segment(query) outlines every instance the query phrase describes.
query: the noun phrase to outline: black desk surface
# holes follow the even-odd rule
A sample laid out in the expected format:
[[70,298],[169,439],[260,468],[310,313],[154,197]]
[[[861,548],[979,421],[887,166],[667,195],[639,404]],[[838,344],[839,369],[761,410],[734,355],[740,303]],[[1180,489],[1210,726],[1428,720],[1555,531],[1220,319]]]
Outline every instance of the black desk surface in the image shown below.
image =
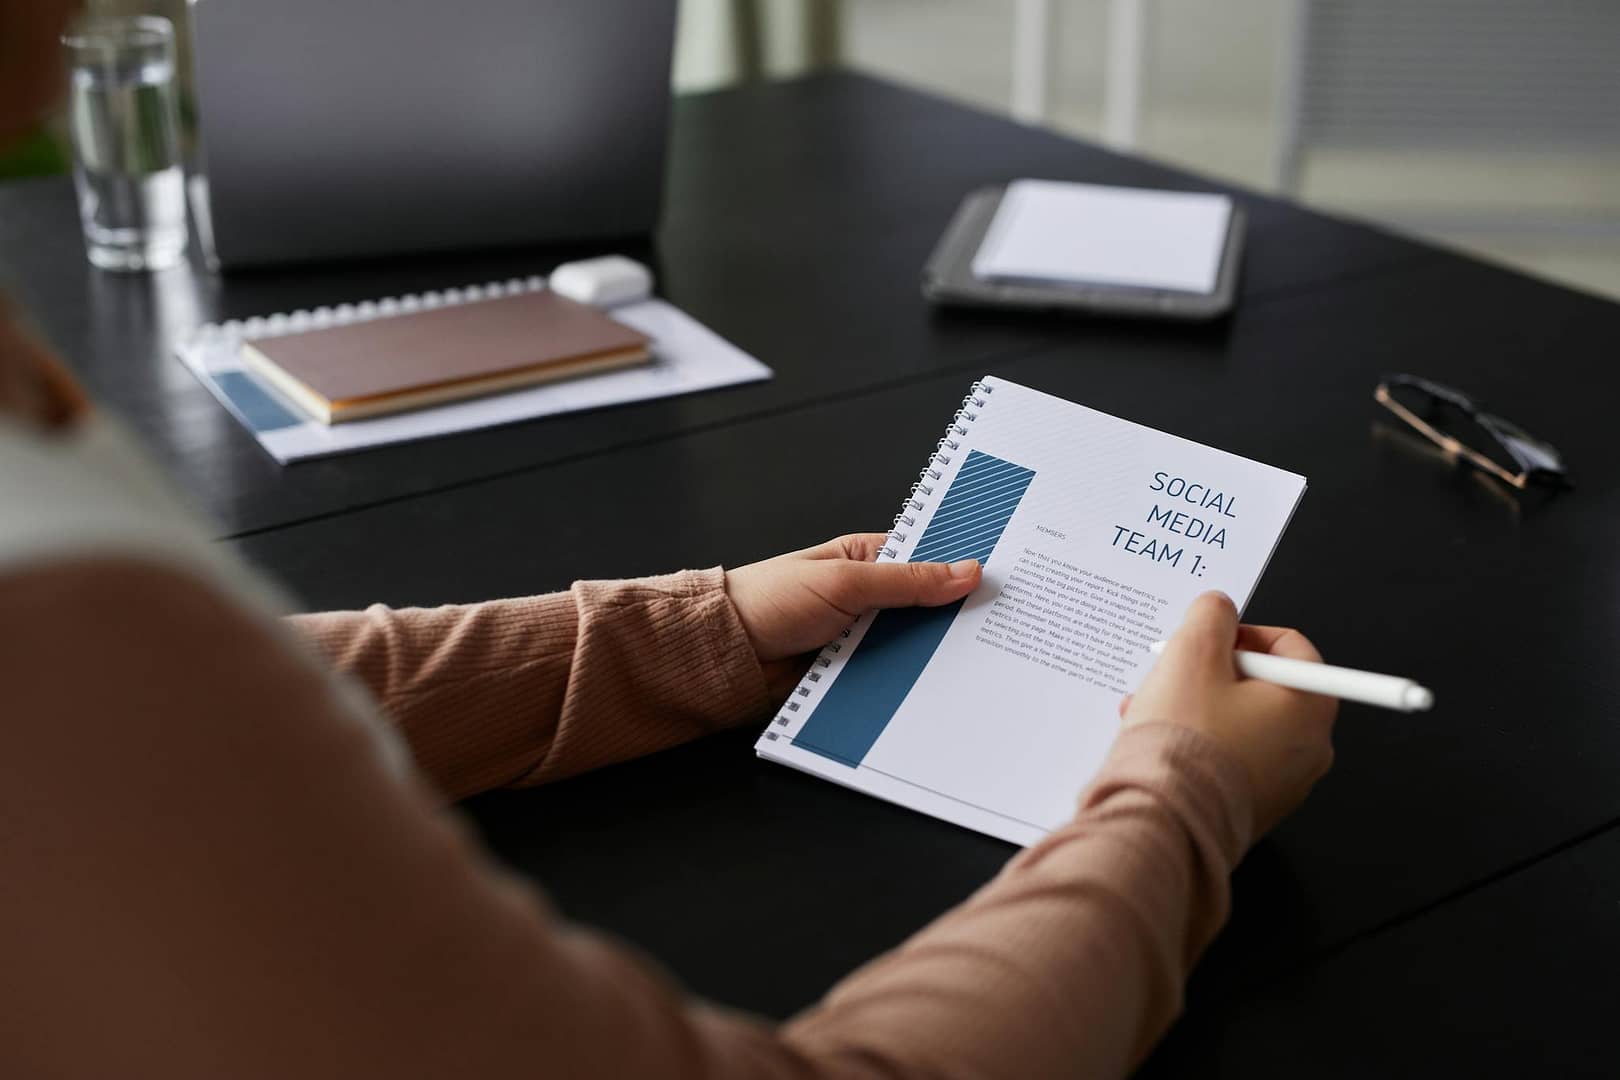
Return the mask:
[[[131,420],[242,551],[316,607],[450,602],[550,590],[576,579],[746,561],[847,531],[883,527],[969,381],[986,371],[1308,475],[1312,487],[1247,614],[1306,628],[1333,660],[1419,675],[1436,690],[1441,708],[1418,719],[1345,706],[1336,768],[1303,811],[1257,848],[1236,875],[1235,916],[1189,987],[1188,1013],[1147,1066],[1148,1074],[1616,1073],[1605,1021],[1620,1003],[1620,667],[1620,533],[1612,437],[1620,306],[1244,191],[1251,229],[1239,310],[1225,323],[1199,327],[929,311],[917,292],[919,267],[963,192],[1020,174],[1218,191],[1221,186],[845,73],[684,99],[677,107],[665,222],[650,248],[664,294],[775,368],[773,382],[277,468],[168,354],[174,338],[198,322],[537,272],[577,252],[523,251],[216,277],[186,269],[147,279],[99,275],[82,261],[69,186],[56,180],[0,187],[0,273],[99,398]],[[469,807],[498,853],[542,882],[570,914],[638,942],[705,996],[783,1016],[974,889],[1009,855],[1008,846],[753,759],[744,731],[538,791],[484,796]],[[1381,422],[1370,389],[1389,370],[1411,370],[1462,386],[1566,450],[1581,486],[1551,501],[1519,501],[1419,450]]]

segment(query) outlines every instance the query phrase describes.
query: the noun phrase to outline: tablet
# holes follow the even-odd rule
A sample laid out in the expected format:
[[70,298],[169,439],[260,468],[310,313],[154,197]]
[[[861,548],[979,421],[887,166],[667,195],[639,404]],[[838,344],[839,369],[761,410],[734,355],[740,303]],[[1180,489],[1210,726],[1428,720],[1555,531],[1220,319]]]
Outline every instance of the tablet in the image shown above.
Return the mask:
[[[999,232],[1007,226],[997,218],[1009,185],[998,185],[977,190],[964,200],[926,264],[921,278],[924,297],[939,305],[1019,308],[1186,320],[1210,319],[1229,313],[1234,301],[1244,233],[1244,214],[1236,204],[1229,207],[1211,286],[1208,290],[1158,287],[1114,281],[1069,281],[1030,276],[980,276],[975,271],[976,261],[982,271],[997,261],[985,259],[985,239],[994,224]],[[1123,192],[1128,189],[1094,189]]]

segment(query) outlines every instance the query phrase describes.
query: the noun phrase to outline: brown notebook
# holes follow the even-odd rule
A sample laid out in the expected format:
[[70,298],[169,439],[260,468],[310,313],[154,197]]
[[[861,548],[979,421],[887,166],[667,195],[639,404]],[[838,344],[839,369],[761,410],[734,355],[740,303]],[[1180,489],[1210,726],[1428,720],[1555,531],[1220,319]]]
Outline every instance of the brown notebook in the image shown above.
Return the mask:
[[649,361],[651,340],[590,307],[546,291],[466,303],[346,325],[249,341],[241,347],[245,365],[317,418],[329,424],[413,409]]

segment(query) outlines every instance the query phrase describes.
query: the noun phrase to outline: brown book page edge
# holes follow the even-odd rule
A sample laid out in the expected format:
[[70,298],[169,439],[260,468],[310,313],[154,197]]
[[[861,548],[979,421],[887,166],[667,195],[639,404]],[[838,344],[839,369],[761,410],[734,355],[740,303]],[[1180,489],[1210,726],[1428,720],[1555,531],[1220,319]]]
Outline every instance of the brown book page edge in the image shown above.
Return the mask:
[[540,367],[637,349],[652,349],[653,338],[613,318],[611,313],[548,291],[539,291],[384,317],[376,321],[405,323],[449,315],[475,319],[484,314],[478,308],[514,302],[546,302],[561,306],[560,316],[583,317],[598,322],[602,333],[614,332],[606,341],[578,346],[564,353],[513,366],[506,366],[481,374],[429,374],[398,384],[392,389],[368,389],[337,396],[321,388],[318,378],[310,378],[277,360],[270,346],[282,338],[315,338],[332,331],[339,334],[365,329],[363,323],[347,324],[249,340],[243,344],[255,346],[257,354],[316,397],[331,404],[334,414],[345,404],[480,380],[493,379]]
[[331,402],[288,374],[250,343],[244,343],[241,352],[246,365],[324,424],[332,424],[401,412],[631,366],[651,361],[654,355],[644,347],[588,356],[569,361],[554,361],[493,377],[443,383],[413,391]]
[[250,342],[244,342],[239,349],[240,356],[247,368],[270,384],[285,397],[290,399],[307,414],[329,426],[332,422],[331,406],[326,398],[316,393],[301,381],[289,375]]

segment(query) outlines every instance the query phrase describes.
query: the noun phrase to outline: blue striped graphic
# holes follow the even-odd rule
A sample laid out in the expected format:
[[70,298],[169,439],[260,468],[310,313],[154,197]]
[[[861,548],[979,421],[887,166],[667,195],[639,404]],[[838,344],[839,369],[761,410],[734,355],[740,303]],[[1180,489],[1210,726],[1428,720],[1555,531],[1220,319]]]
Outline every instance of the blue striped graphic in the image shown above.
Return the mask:
[[1035,474],[1031,470],[974,449],[968,455],[911,556],[910,561],[953,561],[970,558],[985,562]]
[[[794,740],[792,744],[852,767],[858,766],[887,725],[937,649],[964,601],[942,607],[891,609],[879,612],[853,655]],[[908,561],[988,560],[1034,476],[1034,471],[974,449],[968,454]]]

